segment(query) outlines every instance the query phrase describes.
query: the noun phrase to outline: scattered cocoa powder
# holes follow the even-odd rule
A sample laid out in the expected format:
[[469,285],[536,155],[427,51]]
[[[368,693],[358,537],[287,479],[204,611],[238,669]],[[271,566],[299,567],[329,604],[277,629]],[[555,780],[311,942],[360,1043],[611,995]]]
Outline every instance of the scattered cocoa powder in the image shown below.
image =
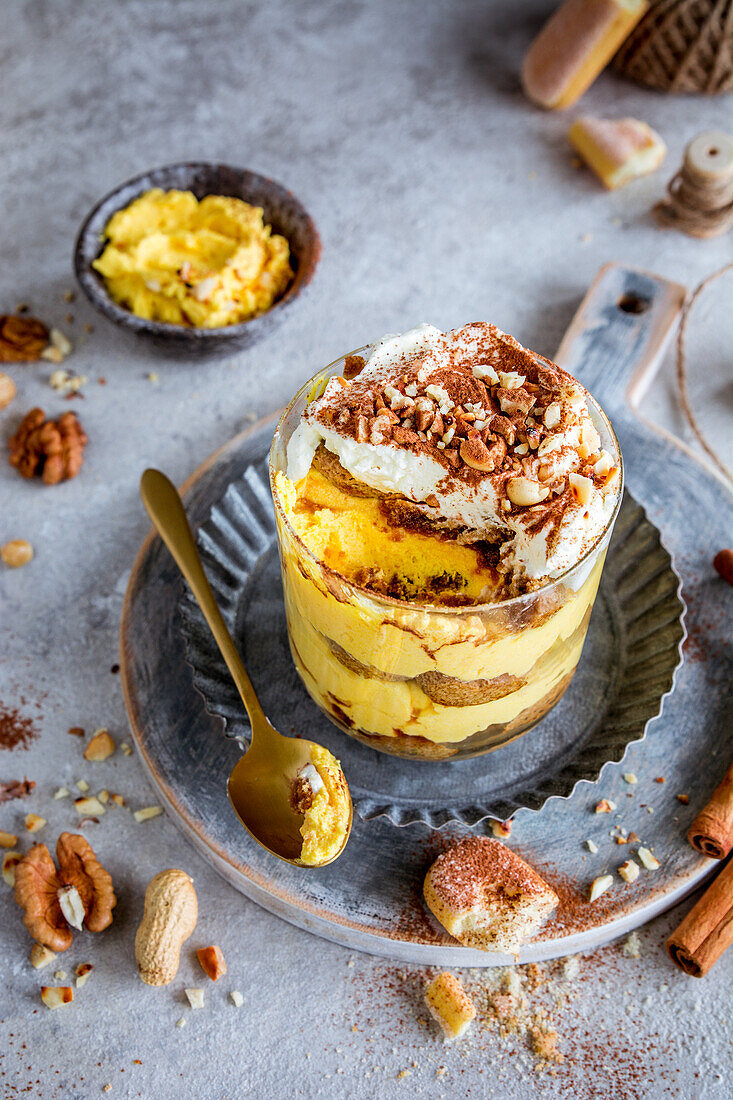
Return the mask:
[[26,716],[22,715],[17,708],[8,707],[0,701],[0,749],[28,748],[33,740],[38,736],[38,732],[32,720]]

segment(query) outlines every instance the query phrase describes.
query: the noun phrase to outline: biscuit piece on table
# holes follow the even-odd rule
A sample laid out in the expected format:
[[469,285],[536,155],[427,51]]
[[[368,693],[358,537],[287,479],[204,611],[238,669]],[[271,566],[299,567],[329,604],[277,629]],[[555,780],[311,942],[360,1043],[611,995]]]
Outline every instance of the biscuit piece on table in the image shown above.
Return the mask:
[[608,189],[616,189],[635,179],[657,170],[665,158],[666,146],[661,137],[645,122],[632,118],[613,120],[596,118],[589,116],[580,116],[573,123],[568,132],[568,141]]
[[446,1040],[450,1041],[460,1038],[465,1032],[476,1015],[475,1006],[464,989],[459,979],[449,972],[443,971],[426,986],[424,997],[427,1008],[440,1027]]
[[498,841],[482,837],[467,837],[442,853],[430,868],[424,882],[424,896],[429,908],[446,930],[465,946],[486,950],[516,954],[521,944],[532,935],[558,903],[557,895],[534,870],[510,849]]

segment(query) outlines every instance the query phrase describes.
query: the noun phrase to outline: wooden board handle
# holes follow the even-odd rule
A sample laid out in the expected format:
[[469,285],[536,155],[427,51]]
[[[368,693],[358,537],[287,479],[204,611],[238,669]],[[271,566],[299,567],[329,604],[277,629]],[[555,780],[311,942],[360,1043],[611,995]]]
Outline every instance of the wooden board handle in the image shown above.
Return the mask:
[[659,365],[662,354],[675,327],[687,294],[683,286],[651,273],[610,262],[600,269],[567,330],[555,357],[558,363],[578,378],[609,413],[619,410],[627,403],[636,407]]

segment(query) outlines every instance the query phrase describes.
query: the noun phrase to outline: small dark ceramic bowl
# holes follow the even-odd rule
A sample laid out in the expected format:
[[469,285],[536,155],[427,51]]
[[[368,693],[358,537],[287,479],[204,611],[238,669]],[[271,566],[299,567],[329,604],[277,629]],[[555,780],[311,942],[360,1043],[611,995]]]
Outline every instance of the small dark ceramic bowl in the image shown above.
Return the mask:
[[[240,168],[204,163],[184,163],[160,168],[134,178],[112,191],[95,206],[82,225],[75,245],[74,264],[77,279],[89,300],[102,314],[125,330],[148,339],[160,349],[187,358],[222,356],[249,346],[273,330],[289,307],[312,279],[321,251],[320,238],[311,217],[295,196],[275,181]],[[265,312],[247,321],[228,326],[208,329],[141,319],[112,300],[101,276],[90,266],[104,248],[106,227],[112,215],[151,188],[190,190],[199,200],[208,194],[233,196],[263,208],[265,222],[288,240],[294,277],[284,294]]]

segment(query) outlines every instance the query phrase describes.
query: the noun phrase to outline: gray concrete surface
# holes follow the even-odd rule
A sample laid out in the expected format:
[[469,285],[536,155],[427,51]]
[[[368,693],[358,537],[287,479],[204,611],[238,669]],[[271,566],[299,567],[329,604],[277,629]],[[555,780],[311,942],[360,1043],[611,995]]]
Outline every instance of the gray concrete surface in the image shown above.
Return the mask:
[[[80,478],[52,489],[21,481],[7,464],[0,465],[0,539],[27,537],[37,549],[32,566],[0,573],[0,701],[32,716],[40,735],[28,750],[0,751],[0,780],[29,776],[38,783],[32,798],[0,807],[0,828],[17,832],[28,809],[49,818],[40,838],[52,840],[75,820],[70,802],[52,800],[53,789],[81,778],[122,792],[134,808],[155,801],[133,756],[87,765],[67,727],[108,725],[119,741],[127,732],[116,662],[118,621],[129,569],[148,527],[136,492],[139,473],[152,463],[180,481],[248,419],[277,407],[308,374],[346,349],[424,319],[445,327],[488,317],[543,353],[552,354],[587,284],[603,261],[622,258],[691,285],[731,257],[731,238],[704,243],[656,230],[648,212],[694,133],[731,124],[731,100],[666,99],[604,75],[582,102],[584,111],[642,116],[664,134],[671,152],[662,172],[611,196],[571,165],[564,137],[568,119],[533,110],[517,89],[518,60],[550,4],[420,0],[290,3],[33,0],[5,5],[0,49],[1,205],[3,220],[0,307],[8,311],[21,301],[68,333],[76,346],[66,368],[89,376],[84,399],[69,405],[48,387],[49,365],[11,366],[19,397],[0,417],[3,440],[30,406],[77,410],[91,439]],[[264,913],[219,880],[165,817],[137,826],[126,811],[111,812],[87,832],[119,889],[114,925],[103,936],[80,935],[60,966],[91,960],[96,970],[71,1007],[50,1014],[37,998],[53,969],[37,973],[27,963],[29,940],[7,888],[0,885],[0,1095],[46,1097],[128,1097],[396,1097],[531,1096],[723,1098],[730,1069],[731,957],[700,982],[673,970],[660,945],[686,906],[645,928],[638,961],[613,945],[582,961],[579,978],[548,989],[566,1059],[556,1075],[535,1073],[525,1038],[475,1029],[473,1040],[446,1050],[423,1019],[418,994],[423,975],[320,942]],[[228,362],[174,363],[120,334],[81,303],[66,304],[74,232],[91,204],[117,182],[154,165],[190,157],[240,163],[281,180],[307,203],[323,233],[324,257],[312,290],[272,339]],[[176,981],[164,991],[146,988],[135,975],[133,941],[145,886],[154,871],[180,865],[194,875],[202,915]],[[693,386],[702,421],[719,435],[731,421],[730,341],[710,337],[731,328],[720,296],[708,310]],[[667,364],[644,401],[647,415],[680,432]],[[215,987],[201,976],[192,947],[220,942],[230,971]],[[192,1013],[182,991],[192,984],[206,987],[206,1008]],[[241,1010],[226,1001],[232,987],[245,994]]]

